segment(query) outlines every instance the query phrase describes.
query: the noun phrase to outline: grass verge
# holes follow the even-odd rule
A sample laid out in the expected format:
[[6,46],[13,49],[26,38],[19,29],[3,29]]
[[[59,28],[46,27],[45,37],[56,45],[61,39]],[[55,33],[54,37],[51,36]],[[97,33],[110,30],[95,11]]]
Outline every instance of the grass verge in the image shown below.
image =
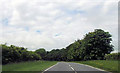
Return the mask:
[[91,61],[74,61],[77,63],[85,64],[98,68],[108,71],[114,73],[120,73],[120,70],[118,68],[118,61],[114,61],[106,60],[93,60]]
[[[8,73],[13,72],[11,73],[16,72],[18,73],[19,71],[20,73],[23,72],[21,73],[25,72],[23,73],[28,72],[32,72],[30,73],[34,72],[34,73],[38,71],[43,71],[53,65],[57,63],[57,61],[28,61],[30,62],[26,62],[16,63],[4,65],[3,64],[2,69],[4,72],[3,73]],[[8,72],[6,72],[6,71],[7,71]]]

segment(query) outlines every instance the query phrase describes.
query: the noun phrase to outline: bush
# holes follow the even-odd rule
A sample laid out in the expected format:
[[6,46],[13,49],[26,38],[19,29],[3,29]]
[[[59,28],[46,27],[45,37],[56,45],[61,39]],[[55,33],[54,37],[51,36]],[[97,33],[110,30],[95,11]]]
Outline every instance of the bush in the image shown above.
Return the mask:
[[16,62],[29,61],[40,60],[41,58],[42,57],[38,54],[32,51],[27,51],[27,48],[14,46],[15,45],[8,46],[5,44],[1,44],[0,47],[2,47],[2,64],[15,63]]
[[120,53],[111,53],[113,54],[109,54],[105,56],[105,59],[108,60],[120,60]]

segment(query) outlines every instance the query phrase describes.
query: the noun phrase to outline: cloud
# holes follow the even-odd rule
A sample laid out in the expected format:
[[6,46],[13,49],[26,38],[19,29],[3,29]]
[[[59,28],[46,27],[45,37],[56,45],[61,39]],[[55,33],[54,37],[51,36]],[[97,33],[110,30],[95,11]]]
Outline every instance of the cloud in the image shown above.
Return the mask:
[[99,28],[103,29],[106,31],[110,32],[113,36],[113,45],[115,45],[115,52],[118,48],[117,49],[118,37],[118,27],[117,10],[118,4],[117,6],[118,1],[114,0],[106,1],[105,0],[97,1],[95,0],[91,2],[92,1],[86,0],[87,1],[81,0],[64,0],[66,1],[54,0],[51,1],[47,0],[30,0],[32,1],[26,0],[22,0],[18,1],[14,0],[1,0],[0,3],[0,11],[1,9],[0,16],[0,24],[2,28],[0,38],[2,38],[0,43],[4,43],[13,44],[18,46],[22,46],[26,47],[30,50],[35,50],[39,48],[43,47],[47,50],[52,50],[50,49],[58,48],[60,49],[67,46],[71,43],[75,41],[77,39],[82,39],[86,33],[90,32],[88,31],[93,31],[94,29]]

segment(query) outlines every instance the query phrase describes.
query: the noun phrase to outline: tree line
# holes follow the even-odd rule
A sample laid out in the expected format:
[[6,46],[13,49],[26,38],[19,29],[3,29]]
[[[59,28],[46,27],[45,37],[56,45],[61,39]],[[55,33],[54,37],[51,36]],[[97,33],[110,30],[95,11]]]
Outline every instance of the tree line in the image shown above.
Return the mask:
[[108,60],[120,60],[120,52],[116,53],[112,53],[105,56],[105,59]]
[[99,29],[95,29],[94,32],[90,32],[84,36],[84,38],[80,40],[78,40],[71,44],[65,48],[61,49],[56,49],[55,51],[55,49],[47,53],[46,56],[44,56],[46,60],[51,60],[62,61],[60,60],[65,61],[73,61],[88,60],[101,60],[105,59],[105,55],[108,54],[112,53],[110,52],[113,51],[113,45],[111,44],[112,38],[111,39],[112,35],[108,32],[103,31],[105,30]]
[[2,64],[5,64],[13,62],[15,63],[16,62],[29,61],[37,60],[41,60],[41,56],[38,54],[32,51],[27,51],[27,48],[14,46],[15,45],[8,46],[5,44],[1,44],[0,47],[2,47]]
[[8,46],[5,44],[0,45],[2,47],[2,51],[3,55],[2,60],[3,64],[6,64],[12,62],[29,61],[38,60],[42,60],[59,61],[73,61],[90,60],[101,60],[105,59],[105,55],[110,54],[113,49],[113,45],[111,44],[112,38],[111,39],[112,35],[108,32],[103,31],[105,30],[100,29],[96,29],[92,32],[90,32],[85,35],[83,39],[79,40],[79,39],[77,40],[73,43],[69,45],[65,48],[59,49],[54,49],[50,51],[47,51],[43,48],[37,49],[37,50],[33,52],[34,51],[27,51],[27,49],[23,47],[18,47],[11,45],[12,46]]

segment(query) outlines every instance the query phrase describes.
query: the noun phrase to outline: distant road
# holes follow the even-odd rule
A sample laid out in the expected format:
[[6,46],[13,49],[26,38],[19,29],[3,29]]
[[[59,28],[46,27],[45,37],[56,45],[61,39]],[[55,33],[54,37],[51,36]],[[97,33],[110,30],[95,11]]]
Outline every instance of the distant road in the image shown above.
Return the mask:
[[52,66],[44,71],[44,73],[109,73],[104,71],[103,70],[97,69],[96,68],[85,65],[76,63],[60,62],[59,61],[56,65]]

